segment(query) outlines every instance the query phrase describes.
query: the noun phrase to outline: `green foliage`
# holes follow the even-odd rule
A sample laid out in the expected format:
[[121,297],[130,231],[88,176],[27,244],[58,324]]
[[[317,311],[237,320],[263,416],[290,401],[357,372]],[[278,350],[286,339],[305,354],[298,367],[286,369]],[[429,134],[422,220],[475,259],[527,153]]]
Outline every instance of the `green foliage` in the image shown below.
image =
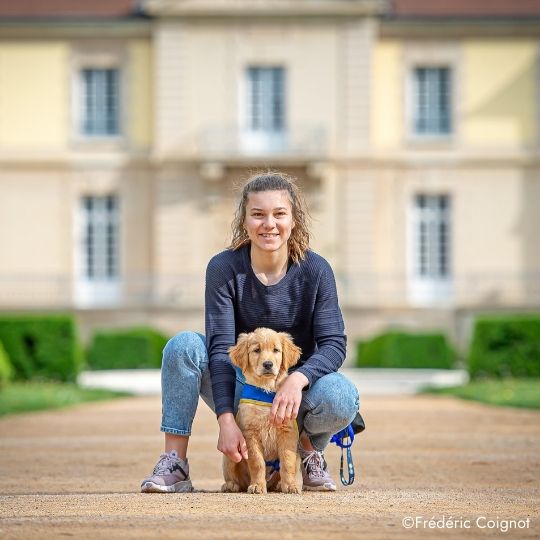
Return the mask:
[[73,317],[66,315],[5,315],[0,317],[0,338],[11,361],[16,379],[27,380],[34,378],[68,381],[74,381],[81,367],[81,357],[77,339],[76,327]]
[[1,342],[0,343],[0,387],[2,387],[12,379],[14,370],[9,358]]
[[59,408],[90,401],[104,400],[127,395],[126,393],[99,389],[83,389],[71,383],[47,382],[17,382],[8,384],[0,393],[0,416],[14,413]]
[[151,328],[142,327],[133,329],[97,332],[94,336],[87,355],[87,362],[90,369],[122,369],[145,368],[160,368],[163,348],[167,342],[167,338],[159,332]]
[[469,359],[469,371],[471,378],[475,378],[488,376],[503,377],[513,376],[518,377],[540,377],[540,314],[531,316],[508,316],[481,318],[476,321]]
[[357,355],[357,366],[362,367],[399,368],[438,368],[449,369],[453,367],[455,354],[443,334],[433,333],[412,334],[403,332],[391,331],[380,335],[368,341],[358,343]]
[[535,378],[523,379],[514,379],[481,380],[473,381],[466,385],[457,387],[426,389],[425,392],[430,393],[450,395],[464,399],[477,401],[493,405],[526,408],[540,409],[540,379]]

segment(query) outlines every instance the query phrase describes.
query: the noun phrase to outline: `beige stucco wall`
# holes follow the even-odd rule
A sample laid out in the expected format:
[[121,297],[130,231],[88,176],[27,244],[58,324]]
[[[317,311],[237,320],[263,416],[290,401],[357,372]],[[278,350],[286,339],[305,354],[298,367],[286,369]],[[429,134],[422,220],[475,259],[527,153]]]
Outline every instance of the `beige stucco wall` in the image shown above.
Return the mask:
[[371,123],[372,127],[371,138],[374,149],[379,150],[398,147],[403,139],[405,113],[404,106],[405,83],[402,77],[402,45],[399,41],[381,40],[375,44],[373,51],[373,66],[371,77],[373,104],[371,110]]
[[[48,156],[51,151],[64,159],[72,149],[71,143],[77,135],[73,119],[74,102],[78,94],[72,90],[77,78],[72,71],[78,65],[70,62],[70,56],[81,47],[79,42],[64,39],[47,41],[0,41],[0,153],[10,159],[28,156]],[[135,150],[148,149],[152,136],[152,62],[150,41],[146,39],[133,39],[126,43],[126,64],[119,67],[126,72],[124,80],[129,90],[121,94],[128,99],[121,101],[124,117],[128,119],[126,138]]]
[[535,40],[468,40],[463,45],[463,98],[463,144],[470,148],[491,146],[498,147],[524,147],[537,143],[539,117],[535,89],[538,84],[538,46]]
[[99,196],[114,193],[120,197],[120,272],[124,285],[124,300],[128,303],[147,298],[150,285],[148,278],[152,270],[151,246],[153,194],[151,176],[147,167],[140,165],[134,168],[81,167],[74,169],[51,167],[47,170],[22,169],[11,168],[0,173],[0,243],[2,250],[0,261],[0,296],[4,305],[13,306],[53,305],[68,306],[73,302],[76,280],[77,258],[81,256],[81,240],[77,220],[81,197],[85,195]]
[[69,268],[71,237],[69,224],[71,223],[69,190],[65,175],[56,171],[17,171],[4,169],[0,174],[0,182],[2,193],[0,200],[0,243],[2,250],[0,265],[1,272],[12,276],[31,275],[38,270],[41,275],[62,275],[69,274]]
[[425,64],[444,65],[447,61],[444,51],[453,47],[454,55],[448,55],[454,70],[453,83],[454,132],[451,137],[454,143],[454,149],[470,153],[475,151],[526,148],[538,145],[538,131],[539,113],[535,90],[538,85],[538,43],[531,39],[466,39],[450,41],[408,42],[382,38],[376,44],[373,51],[373,68],[371,78],[373,86],[372,139],[375,150],[402,149],[407,141],[407,63],[410,51],[414,51],[414,60]]
[[[452,267],[456,285],[456,303],[526,304],[533,296],[523,276],[540,271],[540,244],[536,238],[540,225],[540,171],[533,153],[529,160],[522,155],[537,147],[536,44],[529,40],[463,40],[439,44],[380,39],[372,49],[373,29],[371,21],[293,23],[180,22],[155,22],[155,42],[142,38],[110,41],[125,63],[126,143],[106,147],[73,139],[71,115],[73,60],[91,41],[0,42],[0,188],[1,298],[25,305],[70,305],[77,247],[74,214],[81,196],[117,192],[121,199],[121,269],[127,282],[126,299],[144,303],[152,286],[159,304],[183,309],[202,306],[205,267],[209,258],[228,244],[235,201],[232,185],[258,167],[281,168],[298,176],[314,213],[313,247],[333,264],[343,305],[349,308],[399,309],[407,304],[407,275],[410,262],[409,213],[415,192],[452,195]],[[224,154],[222,175],[212,179],[201,174],[208,157],[200,143],[206,132],[226,144],[235,135],[244,115],[246,66],[255,65],[284,65],[287,70],[287,122],[292,135],[322,127],[328,144],[318,156],[299,155],[291,161],[268,155],[259,160]],[[425,46],[432,58],[447,55],[456,63],[459,104],[455,138],[447,146],[411,146],[406,127],[406,66]],[[40,295],[19,280],[27,273],[36,276],[32,287],[49,287]],[[92,41],[98,52],[108,45]],[[149,149],[155,159],[149,164],[145,155]]]
[[129,124],[129,140],[135,149],[147,149],[152,145],[153,131],[153,68],[152,47],[150,41],[146,39],[139,39],[128,42],[129,74],[128,78],[129,92],[128,110]]
[[[2,249],[0,260],[0,297],[5,305],[37,306],[46,305],[68,306],[72,303],[76,272],[76,261],[80,254],[80,242],[76,217],[82,196],[116,193],[120,196],[121,224],[121,275],[128,278],[125,293],[134,297],[147,294],[152,263],[150,242],[152,229],[151,211],[153,206],[151,174],[146,158],[152,139],[152,57],[149,39],[128,39],[123,42],[94,39],[77,40],[61,38],[46,41],[36,40],[0,41],[0,242]],[[74,102],[79,94],[74,87],[78,80],[77,71],[85,62],[102,61],[108,45],[123,63],[119,64],[123,76],[121,85],[123,114],[130,121],[124,122],[122,141],[109,144],[79,136],[74,115]]]
[[0,42],[0,152],[22,152],[26,151],[41,152],[58,150],[66,144],[69,126],[69,110],[68,43],[59,41],[34,41],[30,42]]
[[[366,22],[348,23],[252,22],[223,23],[188,23],[159,22],[156,26],[155,58],[158,93],[155,100],[156,120],[156,152],[163,156],[194,155],[205,158],[202,140],[207,135],[218,140],[236,137],[246,118],[246,70],[248,66],[284,66],[286,70],[286,121],[291,141],[304,145],[311,132],[322,128],[321,140],[315,142],[316,147],[334,152],[360,151],[368,139],[369,71],[371,55],[371,26]],[[223,140],[223,148],[233,143]]]
[[[341,233],[343,256],[343,287],[347,304],[398,306],[408,304],[408,277],[411,265],[411,240],[410,215],[415,194],[449,194],[451,198],[451,263],[454,294],[451,304],[463,305],[516,303],[525,305],[538,300],[538,286],[534,284],[540,269],[540,248],[534,234],[540,230],[540,216],[536,209],[540,200],[540,171],[536,169],[486,166],[481,169],[474,167],[437,167],[413,168],[347,169],[341,175],[343,194],[339,208],[344,216]],[[536,291],[533,297],[528,297],[532,289]]]

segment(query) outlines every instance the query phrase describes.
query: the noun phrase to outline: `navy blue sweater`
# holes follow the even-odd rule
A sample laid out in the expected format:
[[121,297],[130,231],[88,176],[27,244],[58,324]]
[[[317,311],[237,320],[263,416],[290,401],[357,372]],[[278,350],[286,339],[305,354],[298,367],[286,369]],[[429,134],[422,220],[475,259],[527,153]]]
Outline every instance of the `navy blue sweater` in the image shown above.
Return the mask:
[[236,250],[226,250],[214,256],[208,264],[206,274],[205,309],[206,336],[213,395],[217,415],[227,412],[233,412],[235,384],[235,372],[227,353],[228,348],[236,343],[238,335],[243,332],[251,332],[259,327],[267,327],[275,330],[288,332],[303,352],[295,369],[307,377],[310,385],[326,374],[337,371],[344,361],[346,353],[346,339],[342,315],[339,307],[334,276],[331,268],[327,261],[313,251],[307,251],[304,262],[290,265],[285,276],[277,284],[266,286],[257,278],[251,266],[250,253],[250,243]]

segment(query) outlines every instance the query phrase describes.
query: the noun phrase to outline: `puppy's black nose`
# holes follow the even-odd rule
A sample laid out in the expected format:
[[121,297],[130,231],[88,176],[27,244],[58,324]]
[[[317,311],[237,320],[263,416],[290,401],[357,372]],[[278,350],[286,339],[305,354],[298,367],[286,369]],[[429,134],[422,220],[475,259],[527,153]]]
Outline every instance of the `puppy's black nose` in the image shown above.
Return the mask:
[[273,366],[273,362],[269,361],[265,361],[264,363],[263,361],[263,366],[266,370],[270,370]]

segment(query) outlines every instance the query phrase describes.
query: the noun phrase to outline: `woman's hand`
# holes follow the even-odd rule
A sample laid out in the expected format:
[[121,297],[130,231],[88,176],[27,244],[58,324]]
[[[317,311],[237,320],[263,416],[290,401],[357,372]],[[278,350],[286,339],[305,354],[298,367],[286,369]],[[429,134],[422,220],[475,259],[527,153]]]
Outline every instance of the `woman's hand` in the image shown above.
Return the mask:
[[218,421],[220,428],[217,449],[224,454],[235,463],[239,462],[243,459],[248,459],[247,445],[242,433],[237,424],[232,413],[223,413],[218,417]]
[[271,410],[269,416],[270,423],[276,426],[280,426],[284,423],[297,418],[298,413],[302,397],[302,389],[310,383],[306,376],[299,372],[294,372],[286,378],[280,387],[274,398]]

